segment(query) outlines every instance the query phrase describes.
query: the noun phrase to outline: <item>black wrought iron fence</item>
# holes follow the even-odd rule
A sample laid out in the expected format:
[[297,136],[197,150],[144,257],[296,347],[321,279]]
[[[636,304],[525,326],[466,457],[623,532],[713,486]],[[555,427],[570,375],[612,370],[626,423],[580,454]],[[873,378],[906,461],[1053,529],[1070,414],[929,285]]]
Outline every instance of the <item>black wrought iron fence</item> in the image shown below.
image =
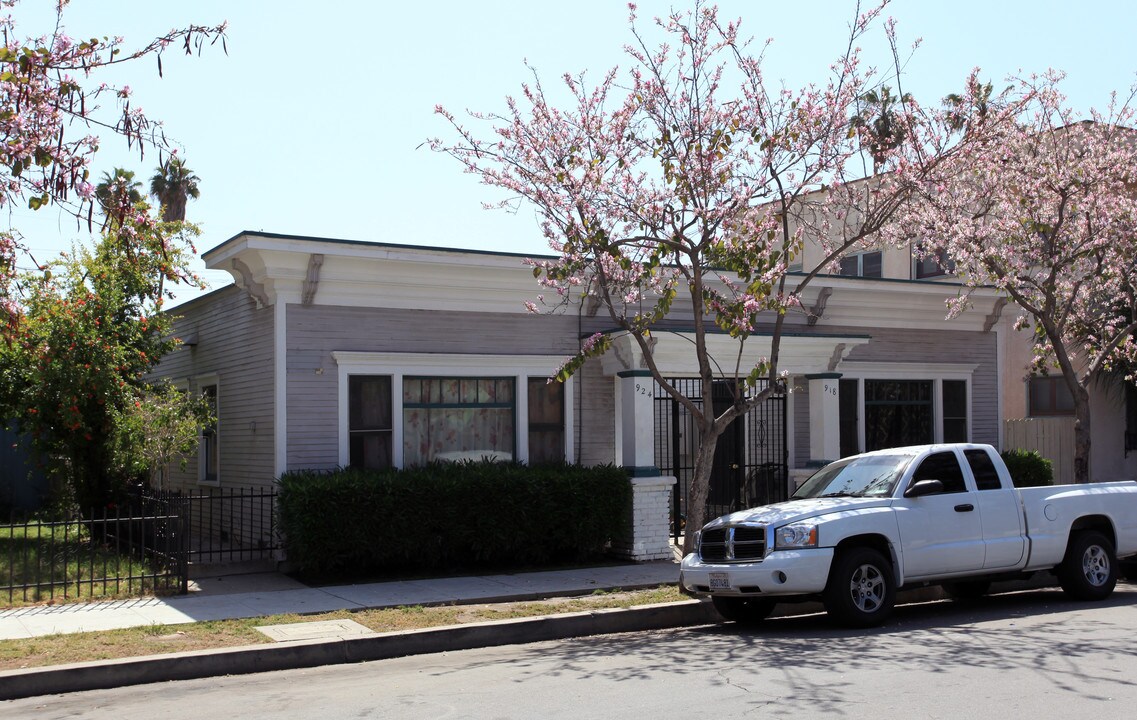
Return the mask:
[[88,519],[62,521],[14,520],[0,526],[0,601],[7,604],[78,599],[96,599],[160,593],[186,593],[191,565],[272,559],[281,545],[275,526],[275,489],[210,488],[192,493],[141,491],[122,505],[88,514]]
[[276,488],[217,488],[205,487],[190,492],[174,491],[147,491],[147,497],[167,502],[184,520],[189,542],[185,550],[188,564],[225,563],[271,559],[282,546],[276,527],[275,512]]
[[184,592],[186,588],[185,536],[181,518],[152,503],[142,506],[108,509],[89,519],[58,521],[27,520],[0,526],[0,599],[8,604],[75,599],[95,599],[157,593]]

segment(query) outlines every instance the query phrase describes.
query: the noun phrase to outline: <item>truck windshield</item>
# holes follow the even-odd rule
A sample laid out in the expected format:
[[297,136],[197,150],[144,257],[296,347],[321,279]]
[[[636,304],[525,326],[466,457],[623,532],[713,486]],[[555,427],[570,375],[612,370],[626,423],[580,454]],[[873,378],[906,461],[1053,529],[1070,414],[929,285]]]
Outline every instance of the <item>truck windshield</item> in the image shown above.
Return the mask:
[[890,496],[895,485],[914,456],[909,454],[888,454],[855,457],[834,462],[824,467],[808,479],[791,497],[797,499],[823,497],[869,497]]

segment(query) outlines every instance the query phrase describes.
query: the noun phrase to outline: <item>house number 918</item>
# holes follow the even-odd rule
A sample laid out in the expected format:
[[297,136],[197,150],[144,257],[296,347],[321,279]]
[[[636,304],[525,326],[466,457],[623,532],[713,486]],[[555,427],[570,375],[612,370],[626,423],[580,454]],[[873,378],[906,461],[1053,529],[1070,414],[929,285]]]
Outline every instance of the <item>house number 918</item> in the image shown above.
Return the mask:
[[824,384],[823,389],[823,393],[828,394],[835,396],[838,394],[838,390],[837,386],[832,385],[828,384]]

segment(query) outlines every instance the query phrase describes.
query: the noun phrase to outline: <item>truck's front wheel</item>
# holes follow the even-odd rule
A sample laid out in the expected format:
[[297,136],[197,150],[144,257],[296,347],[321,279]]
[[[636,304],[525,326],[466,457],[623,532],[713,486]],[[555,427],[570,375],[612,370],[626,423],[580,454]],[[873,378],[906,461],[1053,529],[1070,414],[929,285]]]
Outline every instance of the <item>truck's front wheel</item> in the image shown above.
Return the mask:
[[767,618],[774,609],[775,603],[771,600],[763,598],[749,598],[713,596],[712,602],[717,612],[728,620],[737,622],[741,624],[755,624]]
[[890,563],[877,551],[866,547],[856,547],[841,551],[835,558],[823,597],[824,604],[828,614],[842,624],[851,627],[872,627],[883,623],[891,612],[895,602],[895,581]]
[[1100,600],[1109,596],[1115,587],[1117,576],[1117,564],[1112,543],[1101,533],[1094,531],[1081,531],[1072,536],[1064,559],[1057,569],[1057,573],[1060,584],[1066,594],[1075,599],[1082,600]]

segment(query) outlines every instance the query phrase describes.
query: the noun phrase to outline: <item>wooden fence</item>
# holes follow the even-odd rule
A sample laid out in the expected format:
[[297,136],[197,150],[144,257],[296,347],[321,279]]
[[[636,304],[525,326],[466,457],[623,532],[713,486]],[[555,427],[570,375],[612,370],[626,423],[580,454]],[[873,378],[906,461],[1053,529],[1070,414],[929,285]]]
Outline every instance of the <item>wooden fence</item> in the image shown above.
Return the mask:
[[1074,417],[1052,417],[1044,418],[1013,419],[1004,421],[1003,450],[1017,449],[1035,450],[1053,463],[1054,481],[1059,484],[1072,483],[1074,478]]

